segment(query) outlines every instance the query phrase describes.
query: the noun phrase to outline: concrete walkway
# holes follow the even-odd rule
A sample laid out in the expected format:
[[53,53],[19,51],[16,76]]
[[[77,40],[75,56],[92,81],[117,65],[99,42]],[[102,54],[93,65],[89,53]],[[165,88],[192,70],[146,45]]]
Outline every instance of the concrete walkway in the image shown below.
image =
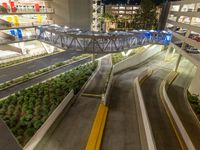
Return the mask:
[[[36,149],[39,150],[84,150],[86,146],[87,142],[92,126],[101,98],[91,97],[87,97],[79,95],[75,102],[69,110],[65,110],[65,112],[63,112],[63,116],[64,117],[60,118],[60,121],[51,135],[45,138],[47,140],[40,142],[42,143],[38,145]],[[107,74],[110,71],[111,65],[107,59],[111,59],[107,57],[102,60],[102,64],[100,69],[92,81],[87,87],[89,88],[85,90],[85,91],[89,91],[88,89],[89,89],[93,92],[98,93],[98,92],[103,90],[104,86],[101,87],[96,89],[97,84],[96,83],[97,81],[102,84],[106,82],[105,78],[99,78],[100,75],[103,76]]]

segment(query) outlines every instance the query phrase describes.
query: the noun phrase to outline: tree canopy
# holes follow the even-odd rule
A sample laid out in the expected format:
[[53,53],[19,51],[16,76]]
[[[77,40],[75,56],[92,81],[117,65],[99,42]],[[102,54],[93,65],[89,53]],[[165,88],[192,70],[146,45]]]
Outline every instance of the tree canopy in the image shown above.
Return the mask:
[[141,0],[140,7],[136,12],[134,20],[134,28],[137,29],[145,29],[149,30],[154,29],[157,27],[157,16],[156,7],[155,3],[151,0]]

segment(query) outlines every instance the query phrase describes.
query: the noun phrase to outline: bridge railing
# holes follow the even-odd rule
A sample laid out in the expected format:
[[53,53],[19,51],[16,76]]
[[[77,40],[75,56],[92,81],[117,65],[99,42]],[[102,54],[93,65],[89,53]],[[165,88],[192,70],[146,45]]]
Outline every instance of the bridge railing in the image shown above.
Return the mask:
[[68,28],[63,26],[53,25],[49,25],[45,26],[41,26],[36,28],[37,38],[42,41],[64,49],[72,49],[83,52],[92,53],[113,53],[127,50],[140,46],[150,44],[156,44],[169,45],[171,41],[172,35],[170,32],[162,31],[154,31],[140,30],[138,31],[136,30],[124,32],[120,31],[111,32],[107,33],[103,32],[97,32],[83,31],[78,29]]

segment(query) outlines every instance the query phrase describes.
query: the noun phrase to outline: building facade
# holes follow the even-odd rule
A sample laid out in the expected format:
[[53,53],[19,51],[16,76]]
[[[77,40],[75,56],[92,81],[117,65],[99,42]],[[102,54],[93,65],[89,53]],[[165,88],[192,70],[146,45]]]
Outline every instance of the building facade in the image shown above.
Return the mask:
[[[35,27],[41,25],[48,25],[54,23],[54,22],[52,17],[55,12],[55,11],[51,6],[52,1],[38,0],[25,0],[27,1],[21,0],[1,0],[0,3],[0,51],[1,55],[0,56],[0,60],[6,58],[23,55],[29,54],[32,55],[38,55],[42,53],[45,53],[46,51],[43,47],[40,42],[37,41],[33,41],[37,38],[36,37]],[[30,49],[34,49],[34,51],[32,50]]]
[[128,15],[133,15],[137,12],[136,11],[139,7],[139,5],[105,5],[105,13],[113,15],[113,16],[118,15],[123,15],[121,16]]
[[179,57],[177,61],[176,67],[176,71],[178,67],[182,57],[184,57],[194,64],[196,67],[196,74],[194,78],[191,83],[190,88],[189,88],[192,93],[200,94],[200,86],[199,88],[200,82],[200,53],[199,55],[200,49],[200,0],[184,0],[186,1],[181,1],[171,2],[170,4],[167,22],[166,25],[166,29],[171,31],[173,34],[173,38],[168,50],[174,50],[178,52],[179,53]]

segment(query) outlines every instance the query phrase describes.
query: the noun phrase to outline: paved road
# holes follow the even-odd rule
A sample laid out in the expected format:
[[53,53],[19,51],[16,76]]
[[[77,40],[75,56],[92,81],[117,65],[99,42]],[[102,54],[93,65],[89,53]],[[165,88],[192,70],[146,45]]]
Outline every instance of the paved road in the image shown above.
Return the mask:
[[100,95],[104,93],[105,86],[105,82],[99,82],[102,81],[106,81],[109,75],[111,68],[112,60],[110,56],[110,59],[107,55],[106,57],[108,57],[107,59],[103,59],[101,62],[101,65],[105,67],[102,67],[96,75],[96,77],[92,80],[92,84],[87,87],[87,89],[85,89],[83,93],[91,94]]
[[[84,150],[89,136],[96,113],[100,102],[100,98],[92,97],[84,97],[80,95],[75,101],[75,102],[72,106],[68,111],[63,112],[64,117],[61,118],[56,128],[51,135],[47,137],[47,140],[41,142],[36,149],[39,150]],[[107,82],[103,79],[104,78],[98,79],[99,75],[98,76],[99,72],[101,74],[105,67],[106,68],[111,68],[107,66],[111,65],[106,63],[104,63],[108,61],[104,58],[103,64],[104,64],[100,70],[95,77],[96,79],[92,80],[91,85],[90,83],[88,87],[95,87],[96,85],[96,80],[103,83]],[[108,70],[104,72],[109,72],[109,70]]]
[[77,56],[81,54],[75,51],[65,51],[60,53],[59,53],[42,58],[31,61],[14,66],[8,68],[0,69],[0,83],[2,83],[11,80],[20,76],[22,76],[28,73],[33,72],[37,70],[41,69],[54,64],[55,63],[59,62],[72,58],[73,56]]
[[15,86],[13,86],[7,89],[3,90],[0,91],[0,98],[2,98],[14,93],[15,93],[23,89],[31,86],[35,84],[43,81],[49,78],[53,77],[57,75],[65,72],[68,71],[73,68],[83,64],[87,62],[91,61],[91,58],[87,58],[87,59],[82,60],[66,66],[58,69],[46,74],[40,76],[35,78],[22,83]]
[[181,64],[180,65],[180,70],[179,68],[180,73],[171,86],[169,86],[169,88],[167,92],[172,103],[185,128],[193,143],[196,149],[199,150],[200,148],[200,125],[199,121],[195,117],[193,112],[192,114],[191,108],[189,105],[188,99],[185,96],[184,92],[185,92],[184,88],[188,88],[191,82],[191,80],[195,72],[194,65],[187,61],[183,60]]
[[163,70],[159,69],[154,72],[149,78],[144,81],[141,87],[147,111],[152,129],[152,132],[155,139],[157,149],[160,150],[180,150],[181,148],[180,144],[174,131],[171,123],[166,112],[161,100],[159,93],[159,88],[162,81],[166,76],[169,72],[168,70]]
[[145,141],[145,137],[143,137],[143,131],[140,131],[139,127],[137,109],[135,96],[133,90],[133,81],[135,77],[136,77],[143,71],[148,67],[154,69],[162,67],[162,68],[169,69],[172,67],[174,62],[164,62],[165,52],[160,52],[159,54],[149,59],[137,66],[131,69],[126,70],[116,75],[112,84],[112,89],[110,94],[110,98],[108,99],[109,111],[104,133],[103,139],[101,147],[102,150],[131,150],[136,149],[138,150],[143,148]]
[[140,134],[138,121],[135,101],[133,89],[133,79],[145,68],[140,68],[142,69],[138,69],[127,72],[116,76],[114,79],[112,87],[111,95],[109,101],[109,111],[107,120],[104,132],[103,139],[101,147],[102,150],[137,150],[141,149]]

